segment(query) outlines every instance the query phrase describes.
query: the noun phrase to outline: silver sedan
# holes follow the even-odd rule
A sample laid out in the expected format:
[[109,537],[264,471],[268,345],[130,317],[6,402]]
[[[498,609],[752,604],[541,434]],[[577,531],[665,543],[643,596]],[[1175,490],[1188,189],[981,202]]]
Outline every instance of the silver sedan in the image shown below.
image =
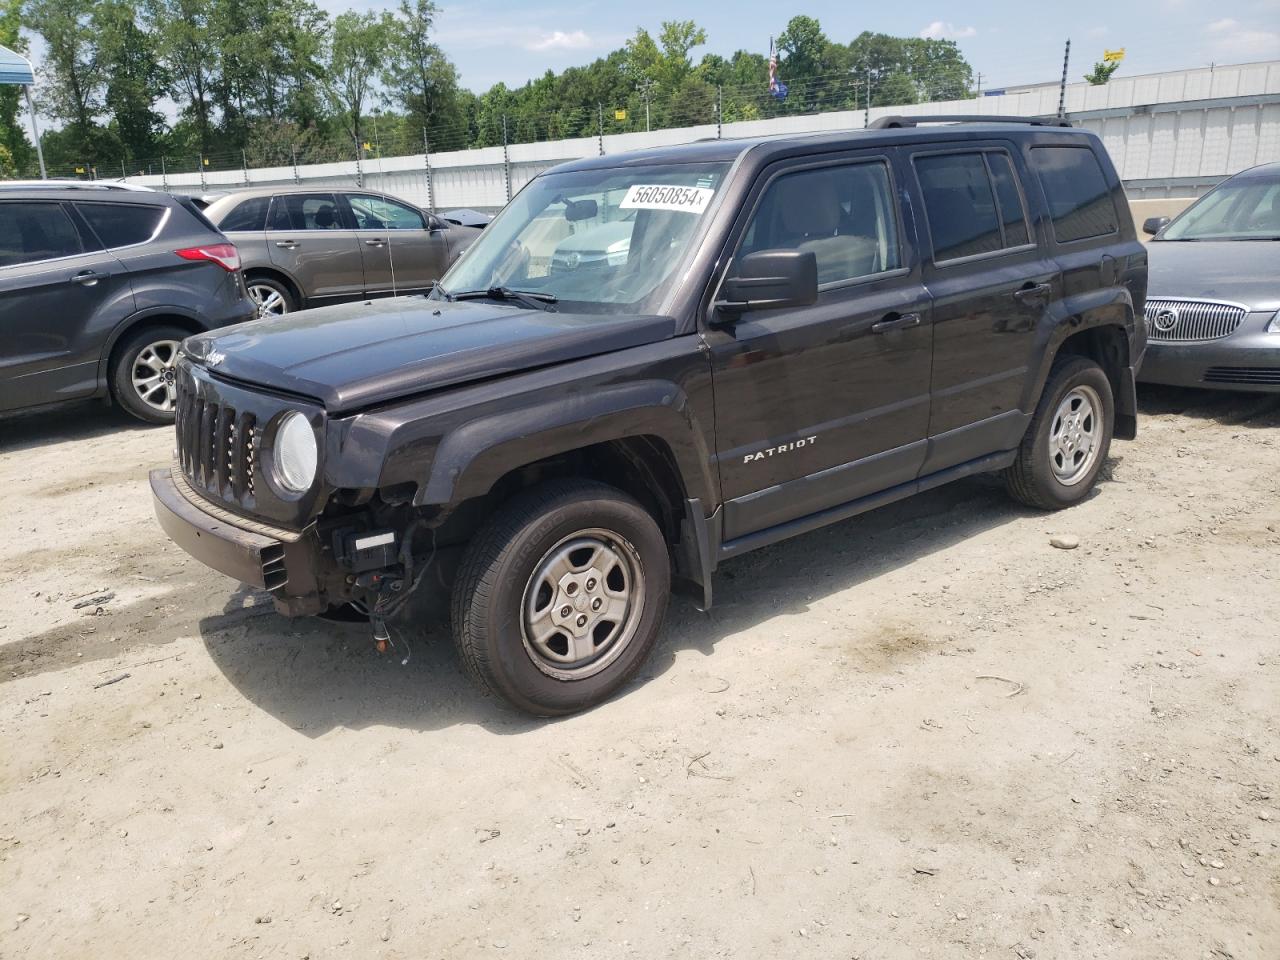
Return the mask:
[[1280,393],[1280,162],[1249,169],[1224,181],[1174,219],[1150,218],[1143,227],[1155,236],[1149,245],[1149,287],[1146,311],[1148,350],[1138,379],[1147,383]]

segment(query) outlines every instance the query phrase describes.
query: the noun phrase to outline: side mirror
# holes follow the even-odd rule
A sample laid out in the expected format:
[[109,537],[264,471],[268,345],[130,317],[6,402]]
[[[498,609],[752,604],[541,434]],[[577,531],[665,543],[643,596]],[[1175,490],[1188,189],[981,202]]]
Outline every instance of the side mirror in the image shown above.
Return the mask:
[[433,232],[448,229],[448,224],[437,216],[429,213],[427,220],[428,226],[428,231]]
[[817,301],[818,291],[816,256],[812,251],[780,250],[764,250],[744,255],[731,266],[731,275],[722,282],[719,299],[713,305],[722,312],[733,315],[752,310],[811,305]]
[[1165,226],[1169,223],[1171,218],[1167,216],[1160,216],[1147,218],[1142,225],[1143,232],[1149,235],[1154,236]]

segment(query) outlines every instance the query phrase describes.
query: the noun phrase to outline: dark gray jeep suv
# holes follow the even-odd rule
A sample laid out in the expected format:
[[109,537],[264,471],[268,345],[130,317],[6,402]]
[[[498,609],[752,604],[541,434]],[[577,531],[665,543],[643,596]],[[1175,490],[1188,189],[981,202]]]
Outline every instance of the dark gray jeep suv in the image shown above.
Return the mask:
[[241,282],[237,250],[186,199],[144,189],[105,184],[52,182],[33,184],[0,184],[0,413],[69,400],[98,397],[111,399],[136,417],[155,424],[173,422],[176,397],[174,364],[180,342],[187,336],[248,319],[255,313]]
[[[1024,120],[927,126],[899,119],[864,131],[698,143],[575,161],[539,175],[515,197],[429,295],[321,308],[187,340],[178,367],[177,462],[150,475],[156,513],[168,535],[207,565],[267,591],[288,615],[360,611],[384,647],[447,609],[463,665],[484,686],[533,714],[564,714],[601,701],[633,676],[657,641],[673,581],[694,585],[703,607],[710,605],[713,570],[746,552],[977,472],[1002,472],[1015,499],[1048,511],[1081,502],[1093,489],[1113,440],[1137,433],[1135,370],[1143,359],[1147,253],[1138,241],[1121,184],[1100,140],[1089,132]],[[604,246],[605,257],[564,256]]]

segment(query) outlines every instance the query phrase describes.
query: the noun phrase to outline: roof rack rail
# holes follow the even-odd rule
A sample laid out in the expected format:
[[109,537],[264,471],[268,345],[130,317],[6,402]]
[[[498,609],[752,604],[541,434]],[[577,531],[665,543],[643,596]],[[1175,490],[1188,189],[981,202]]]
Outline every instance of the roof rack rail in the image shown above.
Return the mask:
[[0,180],[0,190],[13,189],[22,189],[26,190],[37,188],[56,190],[117,190],[133,192],[155,192],[150,188],[142,185],[126,183],[121,181],[99,180],[88,181],[68,179],[34,179],[30,180]]
[[978,123],[1021,124],[1034,126],[1072,127],[1070,121],[1060,118],[1046,118],[1000,115],[923,115],[913,116],[891,115],[878,118],[870,123],[866,129],[910,128],[925,123]]

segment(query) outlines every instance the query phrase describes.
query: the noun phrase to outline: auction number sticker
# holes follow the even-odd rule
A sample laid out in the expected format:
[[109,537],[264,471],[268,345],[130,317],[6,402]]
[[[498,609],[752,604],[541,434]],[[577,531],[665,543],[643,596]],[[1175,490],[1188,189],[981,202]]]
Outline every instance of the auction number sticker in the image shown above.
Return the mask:
[[713,189],[670,185],[637,185],[631,187],[619,206],[623,209],[644,209],[678,211],[700,214],[705,210],[714,193]]

